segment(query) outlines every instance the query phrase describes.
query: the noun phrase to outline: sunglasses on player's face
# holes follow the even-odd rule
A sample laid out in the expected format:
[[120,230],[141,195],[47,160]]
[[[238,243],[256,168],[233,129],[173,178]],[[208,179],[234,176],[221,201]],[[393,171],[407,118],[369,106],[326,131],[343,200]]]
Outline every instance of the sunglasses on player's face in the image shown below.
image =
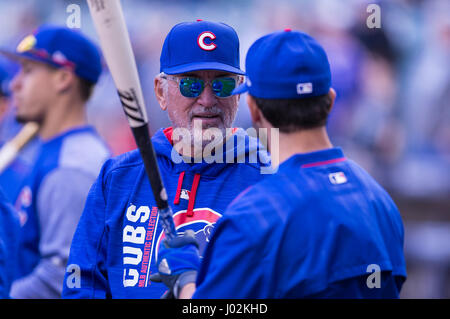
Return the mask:
[[175,81],[179,84],[179,88],[180,92],[184,97],[193,98],[200,96],[206,86],[206,85],[210,84],[213,92],[217,97],[222,98],[229,97],[236,86],[237,77],[229,76],[218,77],[210,81],[205,82],[203,79],[196,77],[192,76],[178,77],[174,76],[164,75],[163,78]]

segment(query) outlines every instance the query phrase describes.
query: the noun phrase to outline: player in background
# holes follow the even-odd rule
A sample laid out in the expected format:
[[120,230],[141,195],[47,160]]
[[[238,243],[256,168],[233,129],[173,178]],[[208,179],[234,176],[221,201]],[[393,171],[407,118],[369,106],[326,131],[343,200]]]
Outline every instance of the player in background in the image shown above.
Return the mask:
[[0,188],[0,299],[5,299],[9,298],[9,292],[14,275],[14,271],[17,266],[18,242],[20,229],[19,218],[11,203],[7,199],[1,187]]
[[10,84],[17,120],[22,123],[34,121],[40,125],[39,134],[41,145],[32,170],[23,184],[15,205],[20,217],[21,228],[18,263],[10,294],[11,298],[57,298],[61,296],[62,285],[72,237],[84,206],[87,194],[103,163],[110,155],[109,150],[93,128],[86,121],[86,104],[101,73],[101,58],[97,47],[81,33],[64,27],[44,25],[21,41],[14,53],[6,50],[1,51],[4,55],[20,64],[20,69]]
[[[4,194],[9,201],[13,201],[17,198],[20,188],[22,182],[30,172],[39,146],[39,139],[33,137],[21,150],[14,160],[0,172],[0,187],[3,187]],[[17,135],[22,127],[22,125],[16,121],[14,114],[14,109],[11,100],[11,92],[9,86],[11,80],[16,71],[17,66],[9,61],[0,56],[0,148],[8,141]]]
[[[249,49],[246,59],[246,82],[233,93],[249,92],[247,100],[254,126],[280,129],[280,141],[271,140],[268,147],[273,148],[279,142],[279,171],[242,193],[229,207],[223,217],[217,224],[200,266],[197,249],[190,234],[185,234],[165,243],[158,260],[159,272],[155,279],[166,283],[174,295],[183,298],[191,296],[194,291],[193,298],[398,298],[406,276],[403,248],[404,232],[400,214],[390,196],[368,173],[347,157],[339,147],[333,147],[326,131],[326,123],[336,95],[331,86],[330,68],[327,56],[320,44],[307,34],[288,29],[261,37]],[[185,278],[193,278],[199,268],[196,285]]]
[[[200,253],[208,242],[210,233],[230,202],[243,190],[263,178],[261,163],[250,159],[250,155],[258,151],[257,140],[248,136],[243,129],[231,129],[237,110],[239,97],[230,94],[240,81],[239,39],[234,29],[226,24],[199,20],[195,22],[185,22],[175,25],[168,34],[163,45],[160,62],[160,72],[155,79],[155,93],[162,110],[167,112],[173,126],[156,131],[152,139],[162,178],[174,216],[175,225],[179,231],[193,230],[200,245]],[[160,298],[166,289],[163,284],[149,282],[149,276],[157,272],[155,261],[164,236],[150,185],[138,149],[109,160],[105,164],[88,197],[86,205],[72,243],[67,274],[64,281],[63,298]],[[206,136],[207,128],[214,128],[225,135],[216,144],[221,161],[214,160],[213,156],[196,156],[201,152],[194,152],[196,143],[195,132],[200,133],[199,150],[204,153],[209,144]],[[269,162],[267,155],[261,162]]]

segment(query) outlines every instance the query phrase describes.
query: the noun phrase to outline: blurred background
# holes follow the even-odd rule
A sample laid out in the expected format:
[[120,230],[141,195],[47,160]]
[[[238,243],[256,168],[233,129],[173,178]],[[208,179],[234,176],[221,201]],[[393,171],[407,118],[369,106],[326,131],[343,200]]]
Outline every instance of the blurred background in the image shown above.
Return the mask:
[[[328,124],[333,145],[342,147],[348,156],[356,161],[374,176],[390,193],[399,207],[405,226],[405,249],[408,277],[401,294],[402,298],[450,298],[450,59],[450,0],[402,0],[380,1],[348,0],[185,0],[121,0],[124,10],[143,88],[152,133],[159,129],[170,125],[166,113],[161,111],[154,96],[153,85],[154,76],[159,73],[159,55],[165,36],[176,23],[200,19],[224,22],[235,28],[241,40],[241,66],[245,70],[245,54],[252,43],[262,35],[289,27],[307,32],[319,40],[328,53],[333,77],[332,83],[337,92],[337,99]],[[98,40],[85,1],[0,0],[2,27],[0,31],[0,46],[14,48],[21,39],[42,23],[73,24],[73,3],[80,8],[80,30],[94,40]],[[115,155],[134,149],[135,145],[110,76],[105,65],[105,71],[89,103],[88,118],[106,140]],[[0,144],[14,136],[20,127],[14,121],[14,105],[0,106]],[[0,57],[0,83],[7,92],[7,83],[17,68]],[[241,100],[235,126],[246,128],[252,126],[244,99]],[[380,23],[379,27],[372,28],[376,12],[370,9],[369,4],[378,4]]]

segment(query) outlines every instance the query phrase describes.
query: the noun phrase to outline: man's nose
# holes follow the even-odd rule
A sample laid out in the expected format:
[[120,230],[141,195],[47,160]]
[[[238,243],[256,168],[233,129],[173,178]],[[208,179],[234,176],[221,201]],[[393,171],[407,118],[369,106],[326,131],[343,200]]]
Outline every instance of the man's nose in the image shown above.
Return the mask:
[[21,84],[21,72],[19,71],[13,78],[10,83],[9,86],[10,91],[13,92],[17,91],[20,88]]
[[211,107],[215,105],[217,101],[217,98],[215,94],[214,94],[210,84],[207,84],[204,89],[203,91],[198,98],[197,102],[201,105],[205,107]]

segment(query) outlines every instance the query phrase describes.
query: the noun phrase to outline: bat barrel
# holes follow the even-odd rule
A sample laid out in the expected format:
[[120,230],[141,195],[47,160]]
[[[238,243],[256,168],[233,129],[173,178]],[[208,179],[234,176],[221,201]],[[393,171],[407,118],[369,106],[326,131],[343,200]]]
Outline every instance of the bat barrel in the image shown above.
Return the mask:
[[171,238],[176,236],[175,226],[172,217],[172,212],[168,204],[166,191],[163,185],[154,150],[149,134],[148,122],[143,95],[138,75],[136,64],[120,2],[120,0],[87,0],[89,8],[100,42],[103,54],[113,79],[124,111],[132,131],[143,161],[144,165],[163,225],[166,236]]

